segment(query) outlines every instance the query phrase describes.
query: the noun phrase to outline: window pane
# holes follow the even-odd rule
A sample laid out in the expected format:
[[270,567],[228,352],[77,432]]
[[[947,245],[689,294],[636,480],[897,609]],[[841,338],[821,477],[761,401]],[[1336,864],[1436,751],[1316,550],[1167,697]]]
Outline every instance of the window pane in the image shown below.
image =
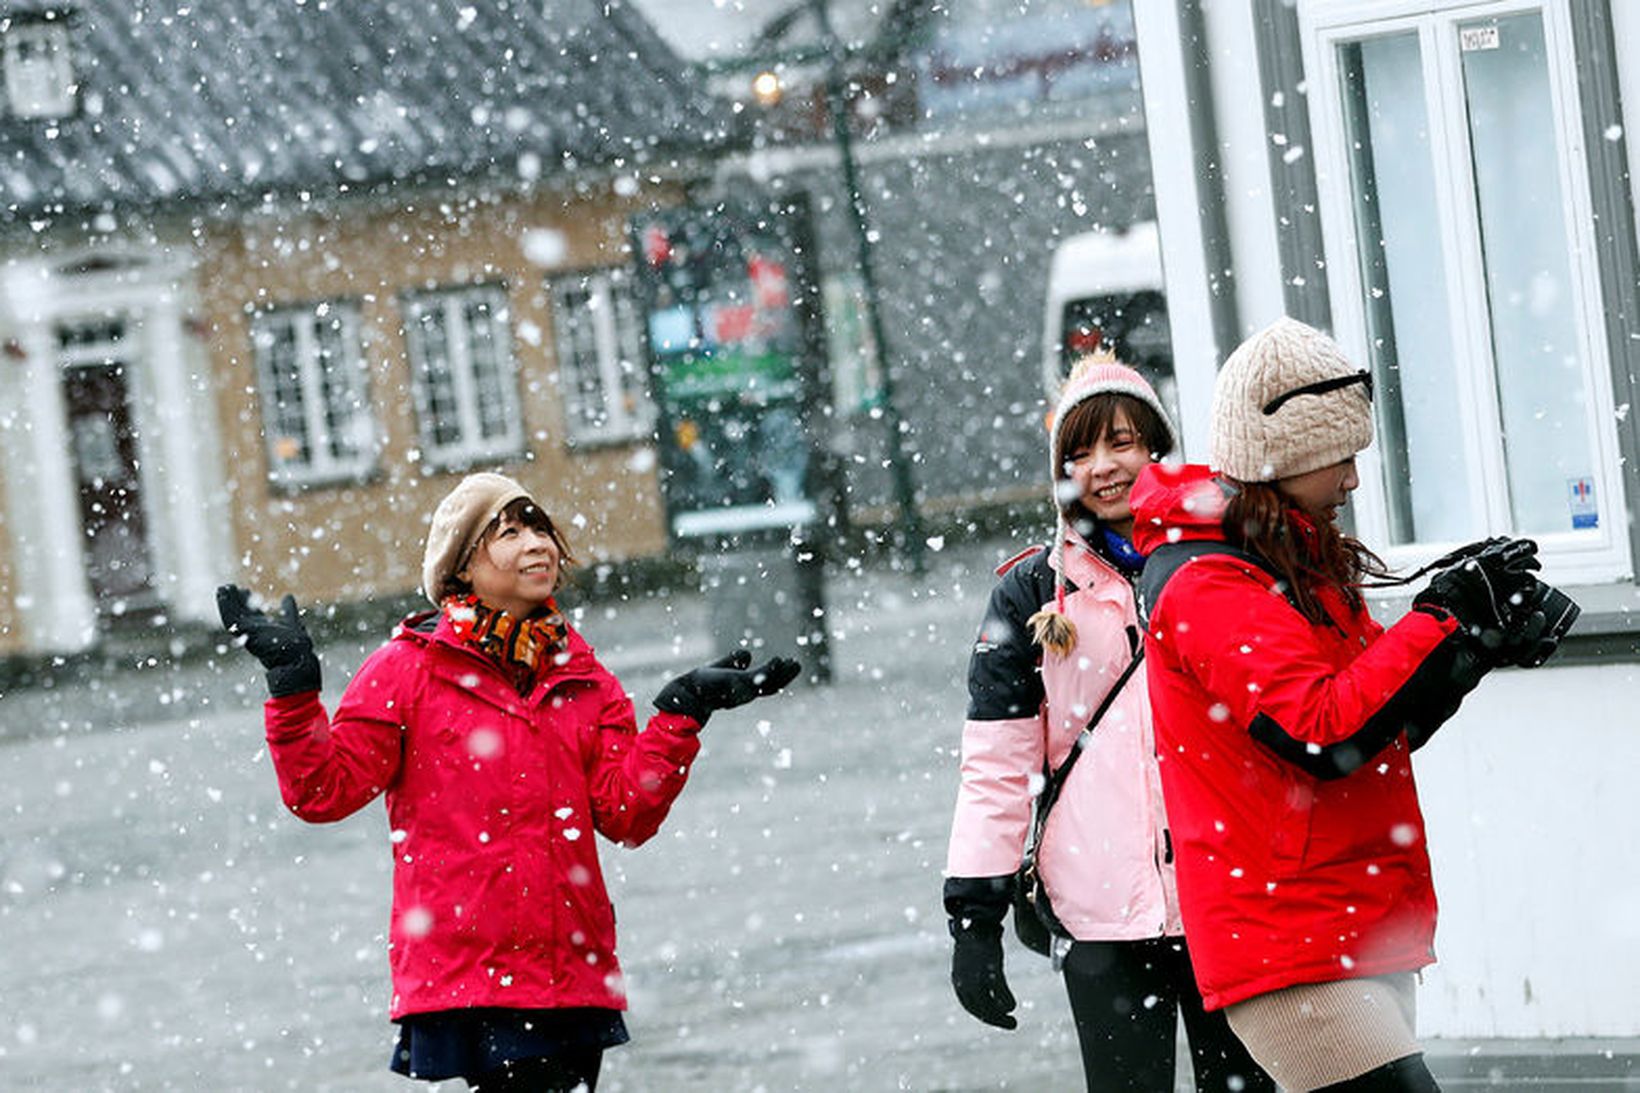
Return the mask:
[[275,470],[307,465],[311,459],[295,328],[290,315],[269,320],[258,338],[262,352],[267,441]]
[[600,315],[608,302],[607,285],[598,278],[586,292],[582,310],[577,313],[574,324],[577,351],[574,364],[576,400],[581,408],[581,417],[591,434],[601,433],[606,427],[610,416],[610,394],[606,389],[601,360],[604,352],[599,339]]
[[568,411],[574,433],[579,436],[596,435],[604,426],[607,416],[605,396],[598,364],[595,321],[592,312],[594,297],[587,280],[563,284],[558,287],[556,321],[560,331],[560,366],[563,373],[561,387],[568,401]]
[[253,338],[271,476],[286,484],[315,484],[358,475],[368,470],[374,457],[374,413],[369,401],[358,334],[358,312],[348,304],[328,303],[267,313],[254,321]]
[[1440,234],[1420,46],[1415,32],[1354,41],[1339,48],[1347,142],[1351,161],[1352,195],[1372,368],[1377,382],[1376,415],[1391,542],[1467,540],[1481,533],[1483,525],[1468,453],[1454,434],[1459,388],[1448,325],[1448,304],[1439,244]]
[[318,319],[315,332],[319,356],[319,376],[322,388],[326,438],[331,455],[339,462],[348,462],[364,453],[370,442],[369,425],[359,373],[359,363],[352,355],[343,316],[334,312]]
[[1588,364],[1581,356],[1570,258],[1576,243],[1569,237],[1554,135],[1558,128],[1550,90],[1543,25],[1537,12],[1463,24],[1461,57],[1486,274],[1493,352],[1515,532],[1531,534],[1595,526],[1597,510],[1593,493],[1595,456],[1590,428]]
[[614,304],[620,384],[620,408],[627,423],[636,428],[647,428],[652,418],[644,351],[639,338],[640,325],[630,287],[625,278],[612,276],[610,283],[611,298]]
[[628,283],[617,270],[563,278],[552,285],[561,385],[572,435],[579,439],[628,439],[649,430],[655,412],[648,394],[646,365],[636,307]]
[[498,316],[490,300],[472,299],[465,303],[464,318],[467,327],[480,433],[485,439],[504,437],[509,430],[510,417],[504,384],[507,379],[499,337],[501,323],[506,321],[504,312]]
[[422,416],[420,431],[433,467],[498,454],[519,443],[521,428],[516,369],[511,350],[508,307],[504,290],[482,287],[443,289],[413,297],[407,302],[407,348],[418,383],[418,411]]
[[64,116],[72,112],[74,101],[73,77],[66,29],[62,24],[49,25],[18,23],[1,35],[4,40],[5,90],[10,112],[19,117],[47,118]]
[[454,377],[449,361],[449,350],[442,306],[434,302],[420,309],[415,321],[415,345],[419,351],[416,355],[424,391],[427,420],[424,424],[424,433],[435,448],[460,442],[461,426]]

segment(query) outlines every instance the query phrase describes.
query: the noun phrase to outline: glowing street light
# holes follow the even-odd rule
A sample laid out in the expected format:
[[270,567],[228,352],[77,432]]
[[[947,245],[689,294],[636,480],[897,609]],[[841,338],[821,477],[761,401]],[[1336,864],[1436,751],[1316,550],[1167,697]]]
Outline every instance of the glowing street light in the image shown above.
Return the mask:
[[757,73],[752,80],[751,87],[752,94],[759,104],[765,107],[771,107],[779,103],[784,91],[779,75],[771,70],[764,70]]

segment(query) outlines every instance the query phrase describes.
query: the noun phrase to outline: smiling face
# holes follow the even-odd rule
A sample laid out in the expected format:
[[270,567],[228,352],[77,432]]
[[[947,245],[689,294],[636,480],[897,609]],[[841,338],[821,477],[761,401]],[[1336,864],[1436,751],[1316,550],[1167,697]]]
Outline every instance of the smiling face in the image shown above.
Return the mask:
[[520,618],[528,617],[551,597],[558,586],[563,556],[551,524],[539,510],[530,509],[521,514],[509,506],[479,541],[463,569],[458,574],[486,606]]
[[1075,498],[1085,510],[1122,537],[1131,537],[1133,519],[1129,498],[1134,481],[1141,470],[1152,461],[1152,452],[1124,406],[1118,403],[1110,417],[1107,429],[1087,443],[1072,445],[1065,453],[1064,474],[1075,491]]
[[1354,455],[1348,458],[1312,471],[1280,479],[1276,483],[1277,488],[1298,508],[1318,523],[1335,521],[1339,509],[1348,501],[1349,494],[1360,485]]

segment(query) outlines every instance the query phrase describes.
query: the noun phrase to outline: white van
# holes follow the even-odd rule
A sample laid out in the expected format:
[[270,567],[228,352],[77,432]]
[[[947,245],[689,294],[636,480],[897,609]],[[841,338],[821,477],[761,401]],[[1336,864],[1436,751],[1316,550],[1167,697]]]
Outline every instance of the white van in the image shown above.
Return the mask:
[[1176,423],[1179,419],[1177,392],[1157,230],[1155,222],[1143,220],[1122,231],[1093,231],[1066,238],[1055,251],[1050,264],[1044,334],[1043,380],[1050,401],[1075,360],[1105,345],[1113,349],[1120,360],[1135,367],[1154,387]]

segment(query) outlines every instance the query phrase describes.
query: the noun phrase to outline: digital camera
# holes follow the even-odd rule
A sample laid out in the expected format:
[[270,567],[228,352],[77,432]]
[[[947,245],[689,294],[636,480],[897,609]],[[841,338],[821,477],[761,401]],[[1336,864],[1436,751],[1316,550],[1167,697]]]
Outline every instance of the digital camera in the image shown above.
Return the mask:
[[1527,589],[1515,597],[1520,603],[1507,605],[1506,628],[1512,632],[1528,632],[1537,625],[1533,614],[1541,614],[1545,625],[1536,640],[1523,645],[1520,651],[1511,658],[1511,663],[1524,668],[1538,667],[1551,656],[1580,614],[1580,606],[1562,591],[1534,577]]
[[1477,566],[1483,573],[1507,575],[1513,591],[1497,596],[1503,589],[1496,589],[1492,603],[1501,625],[1506,662],[1526,669],[1541,665],[1552,655],[1581,612],[1580,606],[1566,594],[1539,579],[1531,572],[1539,568],[1535,540],[1499,538],[1471,543],[1444,556],[1419,571],[1440,571],[1459,566]]

